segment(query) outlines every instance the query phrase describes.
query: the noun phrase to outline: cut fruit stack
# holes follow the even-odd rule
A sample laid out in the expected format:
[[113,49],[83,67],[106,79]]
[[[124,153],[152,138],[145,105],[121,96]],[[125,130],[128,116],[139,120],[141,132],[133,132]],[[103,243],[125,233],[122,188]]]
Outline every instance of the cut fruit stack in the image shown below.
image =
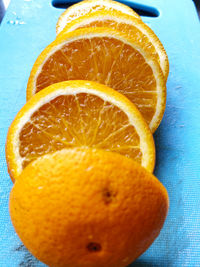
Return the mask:
[[[9,128],[6,147],[6,155],[9,174],[14,184],[10,197],[10,210],[12,222],[19,236],[27,248],[40,260],[51,266],[123,267],[128,265],[145,251],[159,234],[167,214],[168,206],[168,198],[165,188],[152,174],[155,163],[155,148],[152,134],[158,128],[164,113],[166,101],[166,84],[169,71],[169,62],[163,45],[155,34],[141,19],[139,15],[126,5],[110,0],[88,0],[72,5],[58,19],[56,29],[57,37],[38,57],[32,68],[27,87],[27,102],[19,112]],[[89,169],[93,178],[84,184],[80,181],[84,192],[97,179],[102,175],[102,184],[113,187],[114,193],[107,192],[103,199],[108,210],[105,217],[99,215],[99,210],[95,216],[91,215],[81,197],[81,193],[67,187],[64,192],[60,184],[64,177],[69,185],[74,183],[70,181],[79,175],[79,180],[87,178]],[[65,216],[62,210],[52,217],[54,223],[45,215],[42,222],[37,219],[41,213],[50,214],[45,209],[52,205],[51,196],[55,201],[55,210],[59,210],[61,203],[56,201],[54,188],[58,188],[68,210],[72,209],[74,198],[68,198],[71,192],[77,193],[80,206],[76,221],[70,218],[74,218],[74,211]],[[131,204],[132,208],[120,204],[120,197],[115,207],[115,214],[121,214],[134,229],[125,230],[126,220],[120,225],[112,220],[114,212],[110,203],[125,189],[115,187],[111,183],[113,174],[118,179],[123,179],[121,185],[130,187]],[[86,246],[87,250],[82,251],[82,244],[70,235],[72,224],[76,227],[82,242],[85,238],[91,240]],[[33,214],[29,192],[33,195],[34,203],[39,202]],[[108,243],[110,237],[116,249],[118,255],[114,255]],[[122,244],[117,244],[111,228],[120,236]],[[101,241],[101,245],[93,238],[96,234],[108,239]],[[63,233],[56,228],[62,224],[67,233]],[[136,227],[147,224],[142,235],[137,234],[143,230]],[[144,206],[134,209],[142,198]],[[65,166],[71,167],[71,173],[67,171]],[[33,221],[30,226],[28,219],[33,217]],[[49,191],[39,189],[47,186]],[[43,234],[48,229],[50,236]],[[54,173],[49,167],[55,166]],[[80,224],[83,232],[79,234]],[[96,198],[97,191],[91,197]],[[85,228],[87,237],[83,237]],[[107,252],[103,252],[103,243]],[[136,191],[131,195],[131,188]],[[130,177],[134,182],[127,181]],[[135,239],[127,238],[134,235]],[[97,164],[98,159],[103,164]],[[151,207],[146,207],[148,201]],[[120,171],[116,170],[117,163]],[[87,167],[84,172],[83,165]],[[45,243],[46,247],[40,249]],[[39,238],[34,238],[35,233]]]

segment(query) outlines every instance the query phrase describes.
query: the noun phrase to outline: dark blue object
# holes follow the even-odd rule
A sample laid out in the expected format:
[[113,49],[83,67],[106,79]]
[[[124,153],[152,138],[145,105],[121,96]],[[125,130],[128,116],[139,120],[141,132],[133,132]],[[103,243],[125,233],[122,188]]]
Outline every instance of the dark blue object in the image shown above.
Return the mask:
[[4,16],[5,12],[5,7],[3,2],[1,1],[3,0],[0,0],[0,24]]
[[[149,249],[131,266],[160,267],[167,267],[171,266],[178,267],[200,267],[200,103],[200,26],[194,3],[190,0],[140,0],[136,1],[126,0],[126,3],[142,12],[156,10],[158,17],[143,17],[144,21],[154,30],[163,43],[169,56],[170,66],[170,73],[167,86],[168,91],[166,111],[162,122],[155,135],[155,139],[157,150],[157,162],[155,174],[168,189],[170,200],[170,208],[168,217],[159,237]],[[12,0],[0,28],[0,152],[0,171],[1,175],[0,186],[0,267],[9,267],[26,266],[33,267],[45,266],[31,256],[22,245],[13,228],[9,217],[8,200],[12,183],[7,172],[4,149],[8,127],[25,102],[26,86],[30,71],[35,60],[39,54],[49,43],[55,39],[55,26],[58,18],[63,10],[53,7],[50,0]]]

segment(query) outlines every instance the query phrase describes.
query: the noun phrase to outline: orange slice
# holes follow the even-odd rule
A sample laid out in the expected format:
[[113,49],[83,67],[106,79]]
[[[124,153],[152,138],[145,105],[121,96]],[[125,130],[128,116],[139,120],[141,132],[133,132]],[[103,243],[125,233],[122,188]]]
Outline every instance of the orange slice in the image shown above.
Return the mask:
[[162,70],[166,80],[168,76],[169,72],[169,63],[167,55],[165,50],[162,44],[159,39],[156,35],[146,24],[139,20],[135,17],[125,14],[119,11],[113,11],[107,10],[109,11],[97,11],[91,14],[87,14],[76,19],[67,24],[63,31],[60,33],[73,31],[77,29],[89,27],[109,27],[118,30],[127,34],[133,41],[139,45],[142,43],[142,45],[146,50],[146,52],[150,54],[156,58],[160,64]]
[[55,84],[43,90],[31,98],[19,112],[10,127],[7,138],[6,153],[8,168],[12,180],[15,180],[22,171],[24,167],[37,158],[45,154],[66,148],[81,147],[89,147],[98,148],[119,153],[133,159],[152,172],[154,167],[155,159],[155,151],[153,138],[149,128],[138,110],[126,97],[107,86],[92,82],[86,81],[68,81]]
[[78,3],[71,6],[64,11],[59,18],[56,27],[56,32],[57,34],[61,32],[67,24],[83,15],[87,14],[91,14],[96,11],[99,10],[110,10],[112,11],[117,10],[130,15],[137,18],[137,19],[141,20],[140,16],[131,8],[126,5],[123,4],[115,1],[109,0],[85,0],[87,1],[82,1]]
[[165,109],[166,93],[166,88],[164,76],[157,60],[146,52],[143,43],[139,45],[132,40],[128,35],[109,28],[89,28],[79,29],[73,32],[63,33],[43,51],[36,61],[32,69],[28,83],[27,90],[27,100],[33,95],[51,84],[67,80],[92,80],[107,85],[128,97],[139,109],[153,133],[160,123]]

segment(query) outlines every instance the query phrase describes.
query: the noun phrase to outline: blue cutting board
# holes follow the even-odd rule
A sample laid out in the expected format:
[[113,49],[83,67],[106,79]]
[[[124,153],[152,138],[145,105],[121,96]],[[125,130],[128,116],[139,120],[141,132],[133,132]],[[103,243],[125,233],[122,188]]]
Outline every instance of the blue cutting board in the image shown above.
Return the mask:
[[[143,17],[144,21],[155,31],[163,43],[169,56],[170,66],[170,72],[167,87],[168,92],[166,111],[162,122],[155,135],[157,151],[157,162],[155,174],[166,187],[169,193],[170,203],[169,214],[161,234],[151,247],[131,266],[160,267],[170,266],[181,267],[200,267],[200,118],[200,25],[194,5],[191,0],[128,0],[124,2],[135,8],[152,12],[158,17]],[[51,0],[12,0],[0,29],[0,166],[0,267],[40,267],[45,265],[41,264],[23,247],[12,226],[9,215],[8,204],[9,193],[12,183],[7,172],[4,150],[7,131],[10,124],[16,114],[25,102],[25,90],[30,71],[35,60],[39,54],[55,37],[55,27],[57,19],[63,10],[52,6]]]

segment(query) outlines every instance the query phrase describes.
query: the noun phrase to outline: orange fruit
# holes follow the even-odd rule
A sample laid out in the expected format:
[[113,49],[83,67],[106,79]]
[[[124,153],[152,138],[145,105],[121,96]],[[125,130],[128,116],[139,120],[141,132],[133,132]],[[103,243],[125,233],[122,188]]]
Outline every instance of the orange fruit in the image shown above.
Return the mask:
[[15,118],[8,131],[6,147],[6,155],[9,173],[13,181],[16,179],[26,165],[42,155],[65,148],[82,147],[91,147],[100,148],[111,151],[117,152],[126,156],[134,159],[147,169],[152,172],[154,168],[155,160],[155,151],[153,138],[149,128],[137,108],[125,97],[116,91],[106,86],[94,82],[84,81],[68,81],[53,85],[41,91],[30,99],[20,111]]
[[160,65],[166,80],[168,76],[169,72],[169,63],[167,55],[165,50],[162,44],[159,39],[156,35],[146,24],[139,20],[135,17],[125,14],[119,11],[113,11],[107,10],[109,11],[98,11],[81,16],[75,20],[68,22],[64,29],[61,33],[73,31],[77,29],[89,27],[109,27],[126,33],[133,41],[139,45],[142,44],[146,50],[146,52],[150,54],[155,57],[158,61]]
[[10,213],[13,224],[17,233],[24,244],[34,256],[49,266],[60,267],[125,267],[143,253],[152,243],[159,234],[165,220],[168,209],[168,196],[166,190],[156,177],[151,174],[134,161],[116,153],[90,149],[66,149],[46,155],[29,164],[23,171],[14,184],[10,196]]
[[64,11],[59,18],[56,27],[56,32],[57,34],[61,32],[67,24],[76,19],[86,14],[91,14],[96,11],[101,10],[108,10],[113,11],[117,10],[130,15],[137,18],[137,19],[141,20],[140,16],[131,8],[126,5],[123,4],[116,1],[106,0],[85,0],[87,1],[82,1],[78,3],[71,6]]
[[43,51],[37,59],[32,69],[28,83],[27,90],[27,99],[44,88],[54,83],[66,80],[92,80],[107,85],[123,94],[131,100],[139,109],[150,128],[153,133],[160,124],[165,109],[166,95],[166,86],[164,77],[158,61],[145,50],[143,43],[139,45],[132,40],[129,36],[116,30],[108,28],[100,28],[89,28],[79,29],[75,31],[62,34]]

